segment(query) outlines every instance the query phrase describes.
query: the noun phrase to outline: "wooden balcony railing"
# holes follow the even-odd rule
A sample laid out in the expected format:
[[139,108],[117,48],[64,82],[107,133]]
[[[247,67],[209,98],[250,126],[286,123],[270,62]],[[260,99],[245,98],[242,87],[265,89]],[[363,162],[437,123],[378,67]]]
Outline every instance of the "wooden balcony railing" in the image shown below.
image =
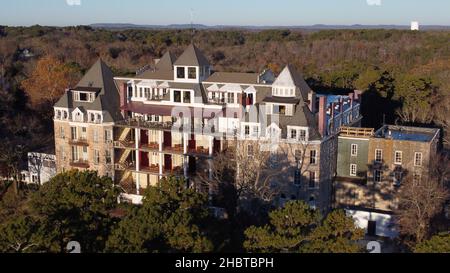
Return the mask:
[[374,129],[372,128],[366,128],[348,127],[340,127],[340,132],[339,130],[340,135],[352,136],[359,137],[370,137],[374,135]]

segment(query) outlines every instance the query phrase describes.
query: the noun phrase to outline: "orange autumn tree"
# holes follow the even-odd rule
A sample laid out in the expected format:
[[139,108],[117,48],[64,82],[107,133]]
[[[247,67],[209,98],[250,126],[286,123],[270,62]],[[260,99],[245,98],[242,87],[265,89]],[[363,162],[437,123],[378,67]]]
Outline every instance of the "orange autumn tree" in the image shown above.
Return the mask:
[[52,56],[45,56],[38,61],[35,69],[29,78],[23,81],[21,85],[28,95],[32,104],[34,105],[38,105],[45,102],[54,103],[58,100],[65,91],[65,89],[75,85],[79,76],[79,70],[69,64],[65,64],[58,59]]

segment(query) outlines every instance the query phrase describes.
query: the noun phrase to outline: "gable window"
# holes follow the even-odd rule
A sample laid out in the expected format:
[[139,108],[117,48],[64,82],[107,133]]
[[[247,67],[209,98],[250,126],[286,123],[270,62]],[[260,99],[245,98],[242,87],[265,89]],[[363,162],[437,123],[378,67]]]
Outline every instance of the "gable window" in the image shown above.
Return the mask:
[[375,162],[380,163],[381,163],[383,159],[382,154],[382,150],[380,149],[376,149],[375,152]]
[[291,139],[297,139],[297,131],[293,129],[291,131]]
[[422,166],[422,157],[423,157],[422,153],[418,152],[416,152],[415,155],[414,166]]
[[196,79],[197,77],[196,73],[197,73],[196,69],[197,71],[196,67],[189,67],[188,70],[188,78],[191,79]]
[[358,145],[356,144],[352,144],[351,147],[351,156],[357,156],[358,150]]
[[183,93],[183,102],[186,103],[191,103],[191,93],[188,91],[187,91]]
[[273,108],[273,114],[285,115],[286,113],[286,106],[282,105],[274,105]]
[[300,130],[300,136],[299,134],[300,138],[300,141],[306,141],[306,130]]
[[310,164],[316,164],[317,162],[317,151],[315,150],[311,150],[310,153]]
[[402,164],[402,152],[400,151],[396,151],[395,154],[395,162],[393,163],[398,164]]
[[357,176],[357,165],[355,164],[350,164],[350,176],[355,176],[353,177]]
[[181,91],[174,91],[174,102],[176,102],[181,103]]
[[80,92],[79,95],[79,101],[86,102],[88,101],[88,95],[89,94]]
[[183,67],[177,67],[177,78],[180,79],[184,79],[185,77],[185,68]]

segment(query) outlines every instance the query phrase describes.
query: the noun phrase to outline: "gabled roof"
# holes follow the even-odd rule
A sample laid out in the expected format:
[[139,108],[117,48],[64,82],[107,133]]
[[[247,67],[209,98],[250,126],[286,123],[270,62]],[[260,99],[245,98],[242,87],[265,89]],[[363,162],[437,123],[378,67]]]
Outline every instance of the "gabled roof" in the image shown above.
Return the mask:
[[171,51],[167,51],[155,66],[156,71],[157,70],[172,71],[173,69],[173,65],[175,61],[175,56]]
[[275,86],[294,86],[298,88],[298,90],[296,90],[296,96],[300,96],[300,94],[305,101],[308,97],[308,93],[312,90],[311,89],[308,85],[304,79],[303,75],[296,70],[292,65],[287,65],[280,74],[277,78],[273,84]]
[[[108,113],[104,120],[108,122],[120,119],[119,104],[119,93],[113,78],[113,74],[110,68],[99,58],[94,65],[89,69],[77,85],[72,89],[65,93],[55,105],[57,107],[69,108],[74,109],[78,107],[88,110],[101,111],[105,111]],[[98,91],[98,94],[96,98],[92,103],[88,102],[82,102],[74,101],[72,95],[72,90],[84,90],[87,88]]]
[[208,66],[210,65],[208,60],[207,59],[199,49],[193,44],[191,44],[176,61],[174,64],[176,66]]

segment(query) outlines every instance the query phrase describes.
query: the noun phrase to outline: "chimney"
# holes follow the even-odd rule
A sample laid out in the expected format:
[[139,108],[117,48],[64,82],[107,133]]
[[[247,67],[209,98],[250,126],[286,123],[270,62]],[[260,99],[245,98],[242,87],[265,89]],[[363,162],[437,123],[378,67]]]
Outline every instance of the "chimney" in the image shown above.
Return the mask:
[[326,107],[327,107],[326,103],[327,99],[325,96],[320,96],[319,99],[319,103],[318,122],[319,132],[322,136],[323,138],[326,134],[326,120],[327,116],[326,111],[327,111]]
[[316,93],[314,91],[310,91],[308,95],[309,107],[310,111],[313,113],[317,112],[316,111]]

